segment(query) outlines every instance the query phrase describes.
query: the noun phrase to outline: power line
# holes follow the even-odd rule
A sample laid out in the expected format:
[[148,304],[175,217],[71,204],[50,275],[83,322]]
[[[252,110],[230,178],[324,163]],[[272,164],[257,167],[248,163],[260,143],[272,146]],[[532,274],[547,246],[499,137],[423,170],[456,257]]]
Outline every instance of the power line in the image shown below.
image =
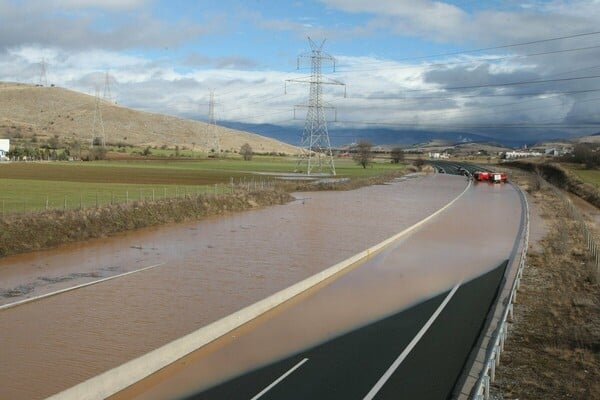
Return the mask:
[[[458,55],[506,48],[522,46],[534,44],[561,40],[600,34],[600,30],[594,32],[590,32],[539,40],[519,43],[506,45],[475,49],[458,52],[442,53],[432,55],[417,57],[400,59],[396,61],[388,61],[372,63],[364,63],[363,65],[397,62],[402,60],[423,59],[453,55]],[[515,59],[546,55],[588,50],[600,48],[600,46],[583,47],[543,52],[521,55],[502,57],[485,58],[482,60],[496,61],[507,59]],[[392,66],[388,67],[367,69],[351,69],[339,71],[337,72],[360,72],[378,70],[414,68],[406,66]],[[483,59],[474,60],[442,63],[429,64],[432,66],[443,66],[461,64],[471,64],[475,62],[479,62]],[[266,95],[259,97],[250,96],[246,100],[258,99],[254,103],[270,100],[281,96],[277,95],[272,96]],[[220,93],[221,97],[226,95],[240,92],[240,89],[234,89],[227,92]],[[295,71],[289,71],[285,73],[291,75]],[[243,108],[238,106],[236,109]],[[266,97],[263,101],[263,97]]]
[[[510,59],[519,59],[539,56],[556,54],[580,51],[591,50],[600,48],[600,44],[599,45],[591,46],[567,49],[542,52],[519,55],[513,55],[501,57],[494,57],[478,58],[474,60],[457,61],[449,62],[425,64],[428,67],[443,67],[453,65],[468,64],[479,63],[483,61],[491,61],[495,62]],[[388,67],[373,68],[355,69],[338,69],[337,72],[366,72],[386,70],[397,70],[414,68],[414,66],[398,65],[392,65]],[[396,61],[388,61],[391,63]]]
[[[529,45],[549,42],[568,39],[589,36],[600,34],[600,31],[592,31],[594,32],[589,32],[571,35],[557,37],[525,42],[490,47],[475,49],[452,52],[441,53],[430,55],[414,57],[407,57],[394,60],[393,62],[401,61],[416,60],[440,57],[459,55],[481,52],[486,51],[503,49],[507,48],[524,46]],[[375,62],[372,64],[376,64],[379,62]]]
[[[567,78],[551,79],[539,80],[523,81],[503,83],[493,84],[472,85],[464,86],[449,87],[441,88],[443,90],[457,90],[474,89],[483,88],[502,87],[545,83],[559,82],[579,80],[600,78],[600,75],[594,75],[590,76],[576,77]],[[405,92],[416,92],[431,91],[431,89],[410,89]]]
[[[485,60],[497,61],[510,58],[523,58],[533,56],[545,55],[552,54],[585,50],[600,48],[600,44],[599,46],[594,46],[571,49],[567,49],[526,55],[484,59]],[[259,97],[250,97],[244,100],[252,101],[254,104],[271,100],[284,96],[286,94],[281,94],[277,95],[263,95]],[[478,59],[478,60],[463,61],[459,62],[441,63],[431,64],[431,66],[443,66],[459,64],[471,64],[482,61],[482,59]],[[592,67],[569,71],[558,74],[550,75],[552,76],[575,72],[582,70],[594,69],[600,67],[600,66],[596,66]],[[384,69],[408,69],[414,67],[403,66],[399,66],[395,68],[381,68]],[[506,95],[502,94],[498,94],[492,95],[481,95],[485,97],[506,96],[512,96],[509,94]],[[376,69],[365,69],[361,70],[357,70],[345,71],[347,72],[372,71]],[[242,106],[235,107],[237,108],[226,110],[230,112],[243,108]],[[430,98],[443,98],[438,96],[433,97],[427,97]],[[466,97],[474,97],[477,95],[472,95],[470,96],[463,96]],[[519,94],[519,96],[523,96],[523,94]]]

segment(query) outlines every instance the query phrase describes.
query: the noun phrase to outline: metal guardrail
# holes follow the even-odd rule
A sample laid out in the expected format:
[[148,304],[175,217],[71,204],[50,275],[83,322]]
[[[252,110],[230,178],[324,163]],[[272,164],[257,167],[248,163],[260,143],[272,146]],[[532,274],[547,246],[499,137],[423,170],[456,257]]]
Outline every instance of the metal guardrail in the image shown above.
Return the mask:
[[519,192],[523,201],[525,208],[525,229],[523,235],[523,247],[520,256],[519,264],[516,276],[512,286],[508,301],[504,309],[498,326],[494,333],[493,343],[486,357],[481,374],[473,390],[473,400],[488,400],[490,397],[490,384],[494,382],[496,368],[500,363],[500,355],[504,350],[504,346],[508,333],[508,322],[513,321],[513,305],[516,300],[516,298],[525,265],[526,255],[529,243],[529,231],[530,227],[529,206],[526,195],[521,188],[515,185]]
[[[511,290],[510,299],[503,313],[502,318],[496,333],[492,350],[488,355],[481,375],[473,391],[473,400],[488,400],[490,397],[490,384],[494,382],[495,378],[495,371],[500,363],[500,356],[504,349],[504,344],[508,334],[508,322],[512,321],[513,317],[513,305],[516,300],[517,292],[519,288],[525,263],[526,255],[529,239],[529,206],[526,195],[520,187],[518,188],[524,202],[526,210],[526,227],[524,237],[524,246],[522,250],[516,277]],[[596,279],[600,280],[600,247],[596,242],[592,233],[586,223],[584,218],[579,209],[576,208],[568,197],[556,187],[539,177],[543,186],[549,187],[564,204],[572,218],[577,221],[581,228],[587,248],[592,257],[593,265],[595,269]]]

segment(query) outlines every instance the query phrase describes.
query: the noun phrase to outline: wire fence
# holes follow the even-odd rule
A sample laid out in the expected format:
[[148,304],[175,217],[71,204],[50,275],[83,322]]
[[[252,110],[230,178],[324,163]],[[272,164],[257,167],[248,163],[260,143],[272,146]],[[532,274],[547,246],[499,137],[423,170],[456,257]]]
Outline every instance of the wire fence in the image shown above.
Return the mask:
[[102,190],[62,191],[43,193],[27,193],[17,196],[0,195],[1,216],[5,216],[13,214],[32,213],[56,210],[80,209],[119,204],[128,204],[136,202],[150,202],[210,194],[215,195],[222,195],[231,194],[241,190],[250,191],[273,189],[277,183],[276,179],[254,178],[243,178],[237,179],[231,178],[229,183],[220,183],[211,185],[183,186],[173,185],[155,186],[147,185],[135,187],[123,187],[118,189]]
[[549,187],[564,204],[570,216],[579,226],[582,232],[586,247],[590,255],[592,272],[595,276],[596,280],[600,282],[600,260],[599,247],[595,239],[594,234],[591,230],[586,221],[586,219],[582,213],[565,194],[565,193],[555,186],[543,180],[543,185]]

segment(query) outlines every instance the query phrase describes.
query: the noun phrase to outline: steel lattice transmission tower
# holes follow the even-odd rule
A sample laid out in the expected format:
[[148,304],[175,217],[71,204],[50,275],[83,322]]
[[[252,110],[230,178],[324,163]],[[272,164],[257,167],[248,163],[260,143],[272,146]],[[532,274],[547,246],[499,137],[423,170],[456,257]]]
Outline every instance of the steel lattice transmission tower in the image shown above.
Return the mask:
[[47,63],[45,59],[46,58],[42,58],[40,62],[40,66],[39,85],[42,86],[46,86],[48,85],[47,78]]
[[110,84],[110,76],[108,71],[105,72],[104,86],[103,99],[112,102],[112,98]]
[[308,78],[288,80],[290,82],[310,83],[310,91],[308,103],[298,107],[307,107],[307,113],[300,146],[302,151],[297,162],[296,171],[303,171],[306,163],[306,172],[309,176],[316,167],[320,173],[326,172],[332,175],[336,174],[330,140],[328,132],[325,114],[325,109],[335,109],[323,100],[323,84],[346,86],[342,82],[322,77],[322,63],[327,62],[332,63],[335,72],[335,58],[322,50],[325,39],[318,45],[309,37],[308,39],[311,47],[311,51],[298,56],[298,69],[302,58],[311,59],[311,74]]
[[105,133],[100,103],[99,89],[96,85],[95,98],[95,104],[93,120],[92,127],[92,132],[91,147],[98,146],[105,147],[106,142],[105,137]]
[[214,91],[211,90],[209,99],[208,122],[208,132],[207,136],[208,142],[208,147],[214,151],[217,157],[220,155],[220,140],[217,128],[215,116],[215,106]]

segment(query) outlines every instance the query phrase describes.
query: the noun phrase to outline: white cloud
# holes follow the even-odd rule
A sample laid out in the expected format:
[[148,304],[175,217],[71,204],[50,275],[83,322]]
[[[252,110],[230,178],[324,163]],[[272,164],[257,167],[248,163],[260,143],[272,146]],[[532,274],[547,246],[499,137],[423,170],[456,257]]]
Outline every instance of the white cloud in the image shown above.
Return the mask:
[[[254,61],[235,54],[226,55],[194,50],[147,55],[140,49],[192,43],[195,38],[224,29],[228,22],[214,18],[209,25],[193,21],[171,22],[153,17],[144,12],[150,1],[53,0],[52,5],[67,10],[97,9],[112,12],[140,10],[134,13],[124,12],[115,24],[99,29],[86,13],[72,20],[58,14],[43,16],[42,1],[29,2],[27,8],[15,9],[10,2],[0,0],[0,80],[38,83],[41,59],[46,60],[49,83],[93,94],[96,85],[102,89],[106,70],[110,72],[112,93],[120,104],[145,110],[198,118],[206,118],[209,92],[214,89],[217,97],[216,118],[246,122],[292,122],[294,105],[306,103],[309,85],[288,85],[288,93],[284,94],[284,80],[305,75],[258,69]],[[324,89],[325,99],[338,108],[338,119],[342,121],[399,123],[419,126],[436,123],[450,126],[467,123],[525,121],[529,122],[570,121],[588,121],[598,117],[593,96],[543,94],[558,91],[580,90],[590,86],[589,82],[577,81],[553,85],[502,87],[491,86],[478,89],[447,90],[455,86],[481,85],[569,76],[574,70],[598,66],[598,49],[559,56],[518,57],[534,50],[518,47],[504,50],[494,56],[453,56],[438,60],[437,64],[400,62],[374,57],[336,56],[340,68],[332,77],[346,83],[348,98],[343,98],[342,88],[329,86]],[[600,10],[592,1],[577,1],[586,12],[570,10],[566,1],[530,2],[526,11],[486,10],[470,14],[451,4],[426,0],[420,2],[393,0],[324,0],[331,9],[367,14],[358,25],[320,29],[318,19],[306,26],[307,19],[269,19],[257,12],[247,13],[240,19],[262,29],[316,34],[334,41],[338,37],[366,37],[379,33],[418,36],[423,40],[451,41],[458,46],[476,42],[494,45],[554,37],[575,32],[598,30],[590,21],[598,22]],[[543,42],[534,52],[598,43],[597,36],[575,41]],[[297,117],[302,120],[304,111],[299,110]],[[539,91],[539,96],[527,95]]]
[[597,0],[557,1],[540,4],[531,4],[516,11],[495,10],[491,9],[470,13],[450,3],[427,0],[416,1],[406,0],[320,0],[328,6],[346,12],[372,14],[380,26],[385,26],[390,31],[399,35],[415,35],[440,42],[459,41],[470,43],[485,43],[504,44],[559,36],[564,34],[596,30],[600,14],[600,7]]

